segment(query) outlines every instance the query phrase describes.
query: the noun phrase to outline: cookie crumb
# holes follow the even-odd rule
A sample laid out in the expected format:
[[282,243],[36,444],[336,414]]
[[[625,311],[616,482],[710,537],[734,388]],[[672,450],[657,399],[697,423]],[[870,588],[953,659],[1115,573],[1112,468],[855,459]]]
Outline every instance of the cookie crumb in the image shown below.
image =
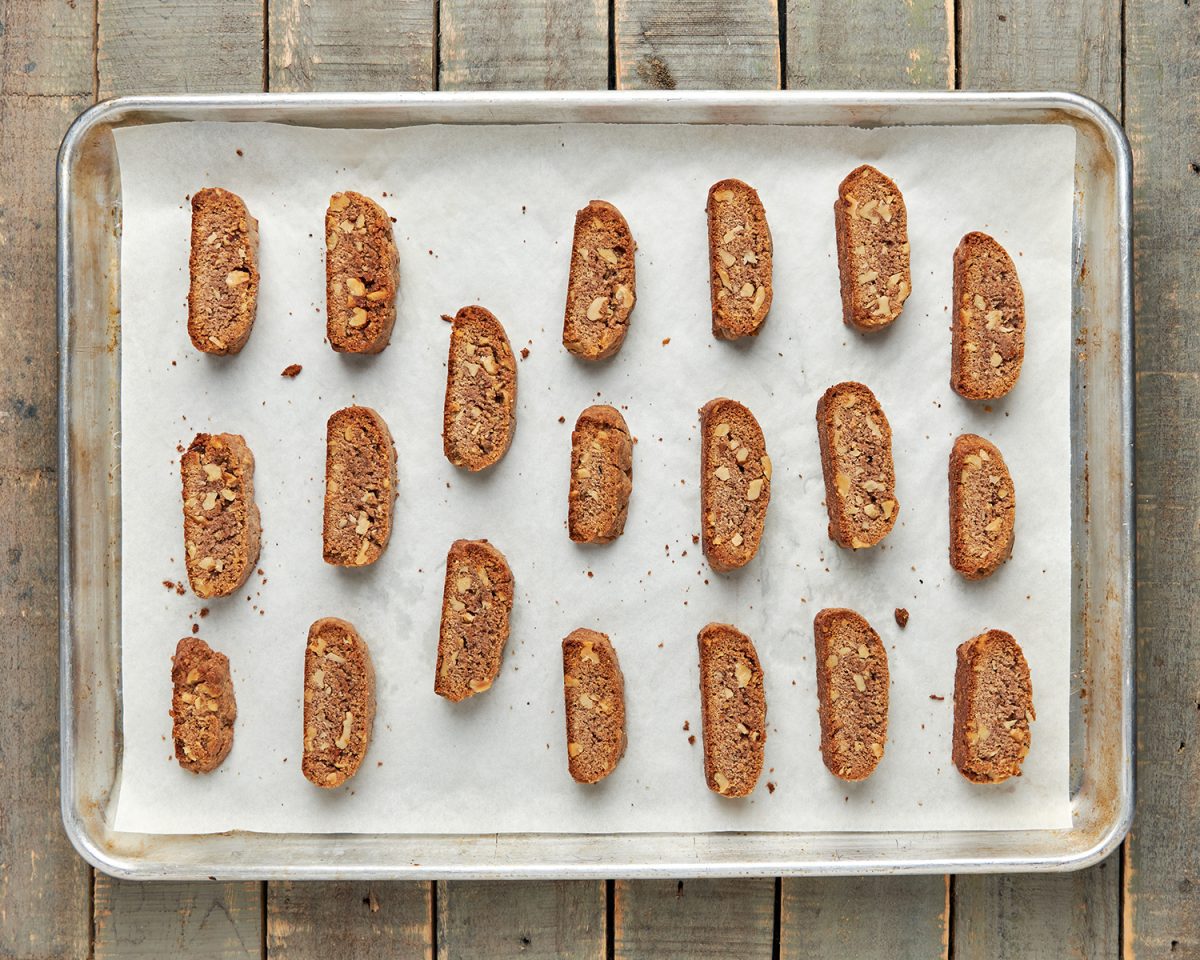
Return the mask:
[[933,694],[930,694],[929,697],[930,700],[940,702],[945,700],[945,697]]
[[302,370],[302,365],[293,362],[283,369],[280,376],[287,378],[295,378]]
[[776,783],[769,781],[766,784],[769,793],[772,794],[776,791]]
[[522,360],[526,359],[530,356],[530,351],[527,347],[520,349],[520,355]]
[[906,608],[897,607],[894,612],[895,621],[901,629],[905,628],[909,619],[909,613]]
[[690,735],[688,738],[689,745],[694,745],[696,741],[695,735]]

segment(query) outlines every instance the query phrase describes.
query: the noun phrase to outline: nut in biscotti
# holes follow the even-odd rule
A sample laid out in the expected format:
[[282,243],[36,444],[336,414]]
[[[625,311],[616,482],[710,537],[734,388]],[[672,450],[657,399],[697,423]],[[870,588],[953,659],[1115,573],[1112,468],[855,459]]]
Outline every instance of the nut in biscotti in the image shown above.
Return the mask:
[[709,623],[698,634],[705,777],[710,789],[726,797],[743,797],[752,792],[762,769],[767,732],[764,675],[752,640],[729,624]]
[[863,165],[851,172],[840,184],[834,207],[836,236],[844,323],[863,331],[874,331],[890,325],[899,315],[911,291],[910,254],[905,203],[899,189],[893,181],[874,167]]
[[846,609],[823,609],[814,619],[818,703],[821,731],[821,751],[825,765],[835,776],[850,782],[863,780],[870,776],[884,755],[887,736],[889,693],[889,670],[886,650],[878,635],[864,618],[854,611]]
[[467,306],[459,310],[453,320],[450,340],[443,431],[444,454],[453,465],[472,471],[485,469],[497,463],[506,453],[515,430],[517,379],[515,360],[504,327],[488,310],[479,306]]
[[189,260],[188,332],[193,345],[199,350],[210,354],[225,355],[238,353],[248,340],[255,320],[259,281],[258,260],[258,225],[239,196],[222,188],[204,188],[192,196],[191,248]]
[[1010,634],[1000,630],[990,630],[958,646],[954,691],[953,762],[964,777],[975,783],[997,783],[1021,774],[1021,766],[1030,749],[1031,737],[1030,726],[1035,717],[1029,668],[1020,646]]
[[370,407],[352,406],[335,412],[327,422],[326,460],[323,529],[323,556],[326,563],[342,566],[364,566],[374,563],[386,549],[390,535],[396,487],[396,452],[390,432],[382,417]]
[[375,715],[375,676],[367,645],[349,622],[336,618],[324,618],[311,625],[305,650],[303,708],[304,728],[302,770],[308,780],[321,788],[333,788],[342,784],[356,773],[368,749]]
[[571,472],[568,495],[568,530],[571,541],[583,543],[607,543],[617,538],[624,530],[632,484],[632,443],[626,423],[620,412],[611,406],[597,405],[585,409],[579,416],[572,435]]
[[630,315],[636,300],[634,257],[636,246],[625,218],[616,207],[605,201],[593,200],[576,214],[563,332],[563,344],[568,351],[584,360],[598,360],[612,356],[620,349],[628,329]]
[[1012,259],[1000,244],[987,234],[973,231],[963,237],[954,253],[951,386],[959,395],[972,400],[996,399],[1007,394],[1017,382],[1023,361],[1025,341],[1025,312],[1023,291]]
[[447,556],[434,690],[436,694],[456,702],[490,689],[498,676],[507,639],[514,594],[514,581],[504,554],[485,540],[453,542]]
[[950,561],[953,568],[968,580],[975,580],[990,576],[1011,554],[1014,540],[1015,518],[1015,491],[1010,473],[998,448],[984,438],[966,433],[956,439],[949,459]]
[[562,641],[568,767],[571,777],[579,783],[595,783],[607,776],[615,769],[626,748],[624,681],[615,650],[605,634],[582,628],[574,631]]
[[816,416],[829,520],[829,535],[839,546],[856,549],[874,546],[890,532],[896,521],[900,505],[896,497],[890,426],[881,406],[870,389],[857,382],[843,382],[828,389],[818,403]]
[[258,560],[261,540],[261,526],[259,510],[254,498],[254,458],[243,437],[235,434],[202,434],[196,435],[181,460],[185,561],[190,585],[196,596],[205,599],[228,596],[245,583]]
[[208,773],[220,765],[232,748],[237,710],[228,659],[225,655],[213,650],[201,638],[189,636],[180,640],[172,660],[173,695],[171,711],[175,756],[182,767],[194,773]]
[[727,179],[713,184],[708,193],[707,207],[713,336],[723,340],[758,335],[770,309],[773,295],[772,272],[773,244],[763,205],[756,191],[741,180]]
[[350,190],[332,195],[325,216],[326,251],[327,337],[332,348],[338,352],[372,354],[382,351],[389,343],[396,316],[395,302],[399,283],[398,255],[390,218],[384,209],[368,197]]
[[751,412],[740,403],[726,398],[716,398],[701,408],[701,522],[703,550],[713,570],[723,573],[742,567],[754,557],[761,543],[770,496],[772,467],[761,428]]

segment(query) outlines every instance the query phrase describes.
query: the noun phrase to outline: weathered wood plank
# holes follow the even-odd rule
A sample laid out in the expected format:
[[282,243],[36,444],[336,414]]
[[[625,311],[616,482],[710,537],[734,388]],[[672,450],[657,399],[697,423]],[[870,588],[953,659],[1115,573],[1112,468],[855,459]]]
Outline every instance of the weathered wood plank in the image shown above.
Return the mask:
[[268,0],[270,45],[268,61],[269,90],[276,92],[323,90],[346,91],[393,90],[431,90],[434,65],[434,3],[430,0],[326,0],[315,4],[307,0]]
[[268,886],[266,943],[268,957],[274,960],[326,960],[343,955],[360,960],[431,960],[433,954],[431,884],[402,882],[318,883],[271,882]]
[[759,880],[680,880],[625,882],[616,883],[613,914],[614,956],[618,960],[689,960],[693,958],[737,957],[746,960],[772,957],[776,882],[770,878]]
[[122,94],[151,93],[256,92],[264,89],[264,0],[98,0],[97,65],[101,98]]
[[486,4],[472,0],[440,0],[440,90],[569,89],[605,89],[608,84],[608,6],[606,0],[495,0]]
[[437,949],[440,960],[487,960],[518,955],[529,960],[602,960],[606,952],[606,886],[603,881],[437,882]]
[[91,102],[94,62],[92,47],[93,10],[89,2],[10,0],[0,5],[0,267],[0,519],[0,633],[13,653],[0,677],[0,726],[11,734],[0,739],[0,956],[26,958],[88,955],[91,914],[91,871],[69,845],[59,814],[56,469],[57,362],[53,269],[55,258],[55,150],[72,119]]
[[691,88],[774,89],[781,85],[778,3],[774,0],[693,0],[687,4],[665,0],[615,0],[614,21],[616,80],[619,89],[687,89]]
[[1137,390],[1136,460],[1138,507],[1137,631],[1138,643],[1137,816],[1125,850],[1124,948],[1126,957],[1200,957],[1200,797],[1195,786],[1200,776],[1200,651],[1195,642],[1195,625],[1200,616],[1196,503],[1200,501],[1200,266],[1195,255],[1195,225],[1200,216],[1200,59],[1200,5],[1152,0],[1127,0],[1125,7],[1126,75],[1125,121],[1134,153],[1134,233]]
[[954,46],[954,6],[946,0],[910,0],[902,4],[889,0],[858,0],[850,4],[840,0],[787,0],[787,85],[789,89],[870,88],[953,88],[955,67]]

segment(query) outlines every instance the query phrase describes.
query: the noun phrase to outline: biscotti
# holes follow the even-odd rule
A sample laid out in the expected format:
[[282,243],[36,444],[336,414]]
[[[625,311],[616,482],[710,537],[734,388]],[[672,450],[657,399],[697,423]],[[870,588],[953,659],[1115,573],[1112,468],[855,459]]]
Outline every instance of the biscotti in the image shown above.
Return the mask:
[[514,581],[504,554],[485,540],[457,540],[452,545],[447,556],[434,690],[437,694],[455,702],[490,689],[499,673],[509,632],[509,621],[514,597]]
[[390,218],[384,209],[371,199],[355,192],[346,191],[332,195],[325,215],[327,311],[327,338],[334,351],[359,354],[376,354],[389,344],[396,317],[395,303],[399,282],[399,261]]
[[772,274],[773,244],[763,205],[757,192],[746,183],[735,179],[725,179],[713,184],[709,191],[706,208],[708,223],[709,259],[713,335],[723,340],[758,335],[770,309],[773,295]]
[[754,645],[749,637],[728,624],[710,623],[699,634],[700,679],[705,777],[710,789],[726,797],[745,797],[754,789],[763,765],[764,745],[767,737],[764,677]]
[[238,353],[249,339],[255,319],[259,283],[258,256],[258,225],[239,196],[222,188],[204,188],[193,195],[189,265],[190,281],[188,300],[188,334],[196,349],[212,354],[225,355]]
[[821,731],[821,753],[826,767],[838,778],[851,782],[864,780],[873,772],[883,756],[887,737],[889,694],[889,670],[886,650],[878,635],[861,615],[850,609],[823,609],[814,618],[818,706]]
[[573,779],[580,783],[595,783],[612,773],[626,748],[624,681],[615,650],[606,634],[581,628],[568,635],[562,642],[568,769]]
[[207,773],[219,766],[227,756],[233,744],[237,710],[228,657],[213,650],[200,637],[188,636],[178,642],[172,665],[173,694],[171,711],[175,757],[183,768],[195,773]]
[[323,556],[326,563],[343,566],[364,566],[375,562],[386,549],[390,535],[396,487],[396,453],[391,434],[382,417],[370,407],[351,406],[335,412],[328,420],[327,427],[323,537]]
[[1017,382],[1023,361],[1025,342],[1025,308],[1022,288],[1012,258],[994,238],[981,232],[973,232],[964,236],[955,251],[953,263],[952,352],[951,386],[962,397],[973,400],[996,399],[1008,393]]
[[1021,766],[1030,749],[1031,737],[1030,724],[1035,718],[1029,669],[1020,646],[1009,633],[992,629],[958,646],[954,689],[953,760],[961,775],[976,783],[996,783],[1021,774]]
[[489,311],[480,306],[465,306],[453,318],[449,349],[443,432],[444,454],[453,465],[472,471],[478,471],[492,466],[502,458],[510,445],[515,428],[517,385],[515,359],[503,326]]
[[204,599],[228,596],[245,583],[258,561],[261,538],[260,512],[254,498],[254,458],[243,437],[235,434],[201,434],[195,437],[181,459],[185,552],[185,563],[191,588],[197,596]]
[[636,246],[625,218],[615,206],[605,201],[593,200],[576,214],[563,329],[563,345],[571,353],[585,360],[600,360],[611,356],[619,350],[628,330],[629,320],[636,298],[634,257]]
[[816,416],[829,522],[829,537],[841,546],[856,549],[874,546],[890,532],[895,523],[899,508],[896,496],[890,426],[881,406],[870,389],[857,382],[843,382],[827,389],[818,403]]
[[844,323],[863,331],[875,331],[890,325],[899,315],[911,291],[910,254],[905,203],[898,187],[891,179],[872,166],[862,165],[854,170],[840,183],[834,207],[836,238]]
[[368,749],[375,715],[375,676],[367,645],[349,622],[336,618],[324,618],[313,623],[309,631],[304,664],[304,728],[302,770],[306,778],[318,787],[333,788],[342,784],[356,773]]
[[965,434],[956,439],[950,455],[948,468],[950,517],[949,555],[952,567],[969,581],[989,576],[1011,555],[1014,539],[1015,517],[1015,494],[1012,479],[1001,453],[995,445],[977,435]]
[[770,495],[771,465],[761,428],[752,413],[742,404],[726,398],[716,398],[701,408],[701,476],[700,487],[702,547],[713,571],[725,572],[742,567],[754,557],[761,542]]
[[571,541],[585,543],[607,543],[620,536],[624,529],[632,485],[632,443],[626,423],[620,412],[612,406],[596,405],[587,408],[580,414],[572,434],[571,473],[568,497],[568,530]]

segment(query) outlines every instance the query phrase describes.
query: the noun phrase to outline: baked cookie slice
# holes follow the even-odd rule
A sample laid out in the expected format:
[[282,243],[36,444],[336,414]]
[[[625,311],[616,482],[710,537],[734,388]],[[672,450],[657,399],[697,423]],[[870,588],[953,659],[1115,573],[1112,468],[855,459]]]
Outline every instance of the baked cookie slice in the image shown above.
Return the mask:
[[706,208],[708,223],[710,281],[713,336],[728,340],[758,335],[770,309],[773,295],[772,274],[773,245],[763,205],[756,190],[738,179],[725,179],[713,184],[709,191]]
[[963,237],[954,254],[951,387],[962,397],[973,400],[997,399],[1007,394],[1017,382],[1023,361],[1025,342],[1025,312],[1023,292],[1012,258],[995,239],[981,232],[972,232]]
[[374,563],[386,549],[390,535],[396,487],[396,453],[391,434],[383,418],[370,407],[351,406],[333,413],[327,422],[324,512],[323,523],[323,556],[326,563],[342,566],[364,566]]
[[705,776],[710,789],[726,797],[743,797],[753,791],[762,769],[765,743],[767,737],[764,675],[751,639],[731,625],[710,623],[699,633],[700,677]]
[[726,572],[742,567],[754,557],[761,543],[769,499],[772,467],[761,428],[750,410],[734,400],[718,397],[701,408],[701,473],[700,490],[702,543],[704,552],[714,572]]
[[1015,517],[1015,490],[1010,473],[998,448],[984,438],[971,434],[963,434],[956,439],[949,460],[949,504],[950,528],[949,549],[951,566],[969,581],[990,576],[1011,554],[1014,541]]
[[384,209],[371,199],[352,190],[333,194],[325,215],[327,306],[327,338],[334,351],[359,354],[380,353],[389,343],[396,317],[395,303],[399,282],[398,254],[390,218]]
[[868,778],[883,757],[887,738],[889,695],[889,670],[886,650],[878,635],[861,615],[850,609],[823,609],[814,618],[818,703],[821,731],[821,752],[826,767],[836,776],[850,783]]
[[452,544],[447,557],[434,689],[436,694],[456,702],[490,689],[499,674],[507,638],[514,594],[514,581],[504,554],[485,540],[457,540]]
[[889,326],[899,315],[911,291],[910,254],[905,203],[898,187],[891,179],[872,166],[862,165],[851,172],[840,184],[834,206],[835,226],[844,323],[862,331],[871,332]]
[[571,475],[568,496],[568,530],[571,541],[583,543],[608,543],[620,536],[625,526],[632,483],[632,443],[626,423],[620,412],[612,406],[596,405],[586,409],[580,414],[572,434]]
[[205,599],[228,596],[245,583],[258,561],[261,539],[260,513],[254,497],[254,458],[243,437],[236,434],[201,434],[196,435],[181,459],[182,488],[186,569],[191,587],[196,596]]
[[896,497],[890,426],[881,406],[872,391],[860,382],[844,382],[829,388],[819,400],[816,415],[829,523],[829,537],[840,546],[856,549],[874,546],[890,532],[896,521],[899,507]]
[[582,628],[574,631],[563,640],[564,689],[568,766],[571,777],[579,783],[594,784],[613,772],[626,749],[624,681],[615,650],[606,634]]
[[474,305],[461,308],[453,319],[449,350],[443,433],[444,454],[453,465],[474,472],[493,466],[505,455],[511,442],[516,422],[517,373],[513,353],[503,326],[487,309]]
[[219,766],[227,756],[233,744],[237,710],[228,657],[213,650],[201,638],[190,636],[179,640],[172,662],[173,695],[171,711],[175,756],[181,767],[195,773],[207,773]]
[[958,646],[954,691],[953,762],[964,777],[975,783],[997,783],[1021,774],[1021,765],[1029,751],[1031,739],[1030,725],[1035,718],[1029,669],[1020,646],[1009,633],[992,629]]
[[636,298],[634,257],[636,246],[625,218],[615,206],[603,200],[593,200],[576,214],[563,332],[563,344],[568,351],[584,360],[600,360],[614,355],[620,348],[628,330],[629,320]]
[[225,355],[239,353],[250,336],[255,319],[259,283],[258,256],[258,223],[239,196],[221,188],[204,188],[193,195],[189,265],[190,281],[188,300],[188,334],[196,349],[210,354]]
[[375,712],[375,676],[367,645],[349,622],[336,618],[324,618],[314,622],[309,631],[304,664],[304,729],[302,771],[309,781],[322,788],[338,787],[354,775],[365,757],[371,737]]

